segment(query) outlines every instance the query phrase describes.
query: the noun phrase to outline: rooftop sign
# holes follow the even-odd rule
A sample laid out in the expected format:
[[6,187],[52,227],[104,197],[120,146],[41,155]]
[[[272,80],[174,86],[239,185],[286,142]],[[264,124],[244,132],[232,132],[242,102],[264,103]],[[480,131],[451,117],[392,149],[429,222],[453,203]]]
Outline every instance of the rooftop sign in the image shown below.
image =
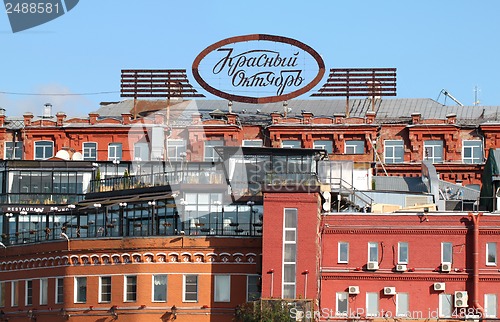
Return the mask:
[[289,100],[309,91],[320,82],[325,72],[324,62],[319,54],[306,44],[290,38],[261,34],[253,34],[224,39],[208,47],[199,54],[194,61],[192,67],[193,75],[198,83],[207,91],[219,97],[234,101],[250,103],[269,103]]

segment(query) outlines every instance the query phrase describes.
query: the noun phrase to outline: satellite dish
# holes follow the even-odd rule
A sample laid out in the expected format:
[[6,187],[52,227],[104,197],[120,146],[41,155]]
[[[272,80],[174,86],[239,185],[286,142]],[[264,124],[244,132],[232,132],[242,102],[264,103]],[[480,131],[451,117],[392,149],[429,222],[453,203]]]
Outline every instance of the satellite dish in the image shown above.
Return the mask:
[[79,152],[75,152],[72,157],[72,160],[83,160],[83,155]]
[[65,150],[61,150],[56,153],[55,157],[63,160],[70,160],[70,156],[68,152]]

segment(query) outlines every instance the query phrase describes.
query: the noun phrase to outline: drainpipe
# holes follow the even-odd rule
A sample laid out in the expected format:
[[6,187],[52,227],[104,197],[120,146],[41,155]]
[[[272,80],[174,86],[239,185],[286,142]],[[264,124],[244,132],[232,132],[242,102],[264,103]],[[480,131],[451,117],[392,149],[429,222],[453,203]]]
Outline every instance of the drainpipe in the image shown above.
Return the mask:
[[473,281],[472,304],[473,308],[476,308],[476,313],[480,312],[481,316],[484,316],[484,311],[483,307],[479,304],[479,219],[484,213],[478,213],[474,214],[469,212],[469,216],[473,224]]

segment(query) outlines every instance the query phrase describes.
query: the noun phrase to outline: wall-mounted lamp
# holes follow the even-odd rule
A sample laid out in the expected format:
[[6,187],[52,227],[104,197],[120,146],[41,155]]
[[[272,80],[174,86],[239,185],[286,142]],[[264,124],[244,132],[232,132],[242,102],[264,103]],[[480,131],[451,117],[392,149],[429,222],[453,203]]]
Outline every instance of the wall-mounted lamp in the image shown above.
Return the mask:
[[177,309],[175,305],[174,304],[171,308],[171,312],[172,318],[173,319],[175,320],[177,317]]

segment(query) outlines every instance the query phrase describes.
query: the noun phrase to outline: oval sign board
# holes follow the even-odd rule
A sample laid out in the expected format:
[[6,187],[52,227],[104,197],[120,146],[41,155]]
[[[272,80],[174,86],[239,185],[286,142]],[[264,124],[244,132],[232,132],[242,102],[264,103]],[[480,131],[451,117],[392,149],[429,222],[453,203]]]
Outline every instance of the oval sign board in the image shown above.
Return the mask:
[[259,103],[269,103],[289,100],[309,91],[320,82],[325,72],[325,68],[323,60],[317,52],[307,45],[294,39],[278,36],[259,34],[254,34],[224,39],[208,47],[199,54],[194,61],[192,67],[193,76],[202,87],[209,92],[219,97],[234,101],[258,104]]

